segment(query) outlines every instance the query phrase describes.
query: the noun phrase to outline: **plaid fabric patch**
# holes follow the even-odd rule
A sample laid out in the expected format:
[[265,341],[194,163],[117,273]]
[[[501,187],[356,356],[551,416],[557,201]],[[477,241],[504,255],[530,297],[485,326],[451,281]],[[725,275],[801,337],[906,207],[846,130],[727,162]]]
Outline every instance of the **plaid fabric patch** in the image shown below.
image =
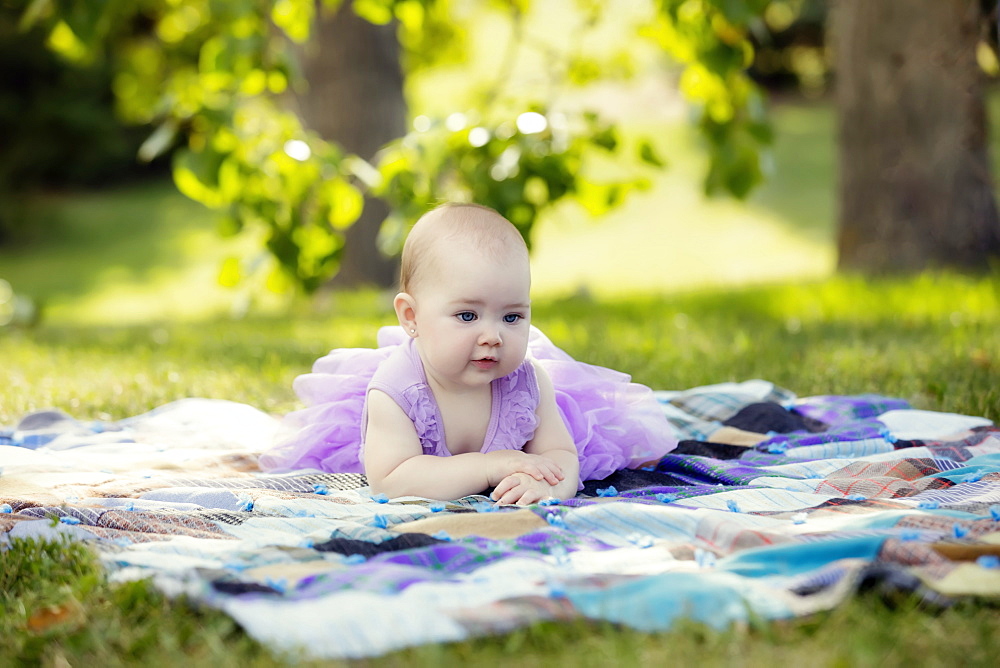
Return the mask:
[[672,455],[668,454],[657,464],[656,471],[668,473],[674,476],[700,483],[706,483],[730,485],[743,485],[758,477],[770,474],[758,467],[749,466],[740,460],[722,460],[686,455]]
[[706,441],[711,434],[722,426],[720,421],[703,420],[696,418],[673,404],[661,402],[661,406],[679,441],[687,440]]
[[880,477],[852,478],[853,477],[833,478],[822,481],[816,488],[817,493],[835,496],[847,496],[858,495],[868,498],[899,498],[912,496],[929,488],[937,488],[950,487],[950,484],[941,484],[940,479],[928,478],[915,483],[901,478],[884,476]]
[[863,394],[854,396],[825,395],[802,398],[792,402],[791,409],[803,416],[817,420],[833,427],[860,420],[873,419],[890,410],[911,408],[905,400],[887,397],[876,394]]
[[937,505],[944,508],[951,508],[959,504],[978,503],[996,504],[1000,502],[1000,486],[988,480],[982,480],[978,482],[963,482],[962,484],[940,489],[928,490],[907,500],[917,502],[930,506]]
[[894,477],[904,480],[911,481],[943,471],[935,462],[925,459],[908,459],[880,462],[856,462],[828,474],[825,478],[846,478]]
[[787,434],[777,434],[755,446],[758,449],[768,451],[780,451],[775,447],[796,448],[833,443],[839,443],[877,439],[884,441],[888,438],[888,432],[884,425],[876,420],[872,419],[832,428],[820,433],[800,432],[794,432]]
[[785,403],[794,399],[796,395],[791,391],[762,380],[752,380],[739,383],[725,383],[695,388],[681,392],[658,392],[657,395],[661,402],[668,402],[689,415],[702,420],[720,422],[732,417],[743,407],[751,403],[766,402]]

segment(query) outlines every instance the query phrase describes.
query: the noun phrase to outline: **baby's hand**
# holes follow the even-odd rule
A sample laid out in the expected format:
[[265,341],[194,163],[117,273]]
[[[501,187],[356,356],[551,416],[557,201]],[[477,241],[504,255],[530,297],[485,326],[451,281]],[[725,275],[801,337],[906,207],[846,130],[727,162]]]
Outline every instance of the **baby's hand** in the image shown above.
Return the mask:
[[496,487],[490,497],[501,504],[529,505],[552,497],[552,486],[543,480],[537,480],[527,474],[518,472],[505,477]]
[[487,478],[490,486],[496,486],[503,480],[515,473],[521,473],[526,474],[537,481],[543,481],[551,485],[557,484],[565,477],[560,466],[552,460],[541,455],[535,455],[516,450],[499,450],[486,453],[487,471]]

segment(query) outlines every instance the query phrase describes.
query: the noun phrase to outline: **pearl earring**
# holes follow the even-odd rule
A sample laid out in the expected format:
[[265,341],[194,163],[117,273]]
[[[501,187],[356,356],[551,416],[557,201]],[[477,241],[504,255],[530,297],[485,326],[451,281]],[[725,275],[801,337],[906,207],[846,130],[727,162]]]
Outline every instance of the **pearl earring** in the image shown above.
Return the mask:
[[412,328],[409,330],[411,334],[414,334],[416,332],[415,328]]

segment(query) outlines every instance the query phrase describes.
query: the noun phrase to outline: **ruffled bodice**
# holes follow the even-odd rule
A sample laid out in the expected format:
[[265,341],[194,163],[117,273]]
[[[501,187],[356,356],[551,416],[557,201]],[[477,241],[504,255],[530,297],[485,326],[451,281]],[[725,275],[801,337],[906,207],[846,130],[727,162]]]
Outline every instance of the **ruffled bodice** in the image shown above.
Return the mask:
[[[385,392],[396,402],[413,423],[425,454],[447,456],[452,454],[447,446],[440,409],[427,382],[425,371],[415,346],[414,340],[407,337],[378,368],[367,387],[368,392],[374,389]],[[533,436],[537,425],[538,385],[533,366],[530,361],[525,361],[509,375],[491,381],[492,398],[490,419],[480,451],[485,452],[504,449],[521,449]],[[367,417],[364,409],[361,422],[361,437],[364,442]]]

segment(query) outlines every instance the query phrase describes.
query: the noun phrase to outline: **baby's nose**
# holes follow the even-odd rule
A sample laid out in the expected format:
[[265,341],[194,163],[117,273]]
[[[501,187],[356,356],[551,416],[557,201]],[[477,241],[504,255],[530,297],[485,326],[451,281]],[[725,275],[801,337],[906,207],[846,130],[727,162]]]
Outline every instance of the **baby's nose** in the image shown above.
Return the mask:
[[499,329],[495,327],[486,327],[481,335],[481,339],[484,344],[493,346],[502,345],[502,340]]

